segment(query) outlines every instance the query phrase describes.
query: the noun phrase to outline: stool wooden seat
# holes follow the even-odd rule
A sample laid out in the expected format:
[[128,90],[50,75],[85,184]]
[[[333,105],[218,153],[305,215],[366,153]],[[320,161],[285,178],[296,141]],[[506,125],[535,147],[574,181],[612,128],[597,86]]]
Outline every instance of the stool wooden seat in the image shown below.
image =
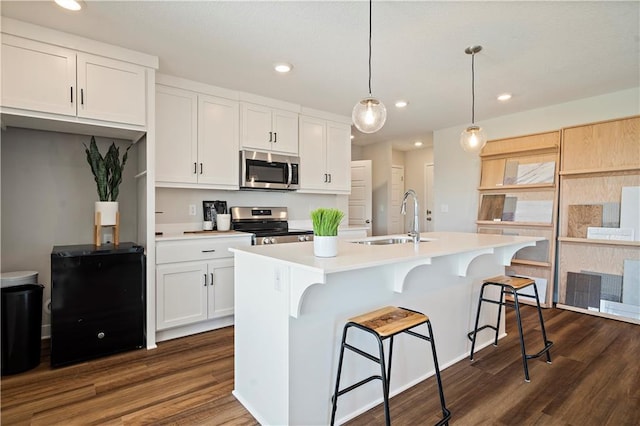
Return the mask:
[[[517,325],[519,333],[522,358],[524,373],[526,382],[530,382],[528,367],[528,359],[537,358],[546,353],[547,363],[551,364],[551,360],[550,349],[553,344],[547,337],[536,285],[534,280],[526,277],[508,276],[501,275],[484,280],[481,288],[478,305],[474,329],[467,335],[472,342],[470,354],[470,360],[473,361],[474,352],[477,333],[482,330],[488,328],[495,331],[494,346],[497,346],[499,329],[502,311],[501,306],[511,307],[515,309]],[[520,311],[519,297],[535,298],[544,346],[540,351],[534,354],[527,354],[526,351],[522,326]],[[481,309],[483,302],[486,302],[499,305],[496,325],[484,325],[479,328],[479,320]],[[484,298],[484,291],[487,286],[497,286],[501,288],[500,299],[496,300]],[[518,293],[518,291],[528,287],[533,286],[534,295]],[[512,296],[513,302],[505,300],[505,295]]]
[[[334,425],[338,397],[373,380],[379,379],[382,383],[386,424],[390,426],[389,395],[389,388],[391,373],[391,366],[393,351],[393,337],[403,332],[430,342],[443,417],[436,425],[447,425],[452,414],[446,407],[431,324],[427,316],[419,312],[404,308],[388,306],[383,308],[351,318],[344,326],[334,393],[332,399],[331,425]],[[372,375],[352,385],[340,390],[340,381],[345,349],[348,349],[380,365],[380,375]],[[378,342],[379,356],[377,357],[347,343],[347,333],[352,326],[373,335]],[[428,337],[410,330],[425,323],[428,329]],[[389,338],[389,352],[387,366],[385,369],[385,361],[383,341]]]

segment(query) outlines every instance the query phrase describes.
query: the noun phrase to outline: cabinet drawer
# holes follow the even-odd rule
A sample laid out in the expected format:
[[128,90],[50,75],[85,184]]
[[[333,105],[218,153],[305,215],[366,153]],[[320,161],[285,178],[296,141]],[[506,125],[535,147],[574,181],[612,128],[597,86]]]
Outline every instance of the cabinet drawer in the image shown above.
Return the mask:
[[208,239],[200,239],[196,241],[185,241],[187,240],[158,242],[156,246],[156,264],[213,259],[233,257],[233,254],[228,250],[230,247],[251,245],[250,238],[210,238]]

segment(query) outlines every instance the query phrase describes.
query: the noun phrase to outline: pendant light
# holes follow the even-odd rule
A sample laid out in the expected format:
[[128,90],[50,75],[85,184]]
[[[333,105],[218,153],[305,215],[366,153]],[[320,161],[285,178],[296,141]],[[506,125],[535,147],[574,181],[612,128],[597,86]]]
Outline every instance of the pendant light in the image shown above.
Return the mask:
[[369,95],[358,102],[354,107],[352,113],[352,119],[355,126],[358,130],[364,133],[374,133],[382,128],[386,120],[386,108],[382,102],[372,96],[371,85],[371,50],[372,28],[372,0],[369,0],[369,46],[369,79],[368,81]]
[[468,152],[477,153],[486,145],[487,140],[483,129],[475,124],[475,73],[474,64],[475,54],[482,50],[482,46],[471,46],[465,49],[465,53],[471,55],[472,59],[471,65],[472,77],[472,114],[471,125],[462,132],[460,142],[463,149]]

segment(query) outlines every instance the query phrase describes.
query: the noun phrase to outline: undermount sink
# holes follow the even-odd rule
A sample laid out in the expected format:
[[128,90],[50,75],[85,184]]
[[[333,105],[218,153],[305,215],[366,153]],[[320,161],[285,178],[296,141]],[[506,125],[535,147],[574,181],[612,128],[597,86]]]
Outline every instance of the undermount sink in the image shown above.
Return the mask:
[[[391,237],[389,238],[375,239],[367,240],[353,241],[353,243],[367,245],[389,245],[398,244],[413,243],[413,239],[410,237]],[[419,242],[427,242],[432,240],[421,238]]]

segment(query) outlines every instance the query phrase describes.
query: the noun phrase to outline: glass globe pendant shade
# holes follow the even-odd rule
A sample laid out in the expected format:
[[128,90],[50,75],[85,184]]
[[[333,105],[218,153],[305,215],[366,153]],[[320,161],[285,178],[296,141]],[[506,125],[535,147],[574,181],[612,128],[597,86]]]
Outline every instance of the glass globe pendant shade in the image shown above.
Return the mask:
[[460,144],[465,152],[479,153],[486,144],[487,140],[484,130],[480,126],[473,125],[466,128],[461,134]]
[[374,133],[381,129],[385,123],[387,114],[386,109],[383,103],[373,97],[370,96],[363,99],[354,106],[352,113],[352,119],[354,124],[358,130],[364,133]]

